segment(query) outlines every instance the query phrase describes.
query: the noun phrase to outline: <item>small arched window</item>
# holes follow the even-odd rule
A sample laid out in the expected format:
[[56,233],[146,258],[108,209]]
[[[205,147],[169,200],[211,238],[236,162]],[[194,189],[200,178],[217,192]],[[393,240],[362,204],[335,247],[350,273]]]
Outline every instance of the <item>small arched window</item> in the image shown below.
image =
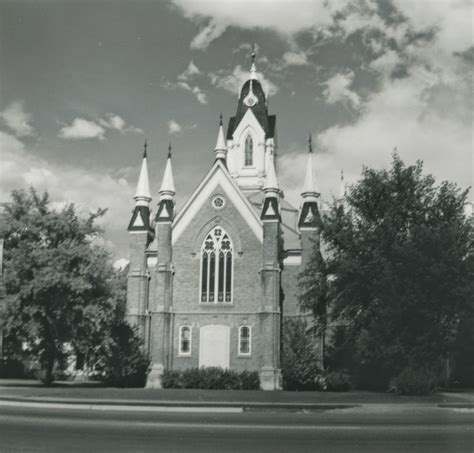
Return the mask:
[[252,166],[253,164],[253,142],[252,138],[249,133],[246,138],[245,143],[245,163],[244,161],[245,166]]
[[192,339],[191,332],[191,327],[189,326],[181,326],[179,330],[179,355],[191,355],[191,343]]
[[225,302],[230,303],[232,300],[232,243],[229,236],[221,227],[217,226],[206,236],[202,246],[201,255],[201,302],[208,303],[220,303]]
[[249,326],[243,326],[239,327],[239,355],[251,355],[251,327]]

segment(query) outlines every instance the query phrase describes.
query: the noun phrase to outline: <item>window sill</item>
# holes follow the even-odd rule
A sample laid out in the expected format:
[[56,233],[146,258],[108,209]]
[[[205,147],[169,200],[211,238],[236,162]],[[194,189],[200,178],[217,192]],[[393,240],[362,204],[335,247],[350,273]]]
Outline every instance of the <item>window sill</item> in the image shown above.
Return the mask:
[[233,302],[199,302],[200,307],[201,306],[212,307],[229,307],[234,306]]
[[184,358],[189,358],[193,356],[190,354],[182,354],[178,353],[177,357]]
[[251,358],[252,356],[252,354],[239,354],[238,353],[237,358],[242,359]]

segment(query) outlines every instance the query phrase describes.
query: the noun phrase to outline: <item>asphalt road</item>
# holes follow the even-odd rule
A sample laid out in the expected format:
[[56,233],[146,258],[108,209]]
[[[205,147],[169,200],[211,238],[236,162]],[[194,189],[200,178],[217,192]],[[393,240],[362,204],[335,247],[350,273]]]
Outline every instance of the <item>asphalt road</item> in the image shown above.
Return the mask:
[[204,452],[208,453],[237,452],[377,452],[474,452],[474,411],[459,411],[435,408],[428,413],[367,413],[355,411],[304,413],[272,412],[245,412],[240,414],[180,413],[148,413],[112,412],[0,407],[0,452],[83,452],[87,453],[104,452]]

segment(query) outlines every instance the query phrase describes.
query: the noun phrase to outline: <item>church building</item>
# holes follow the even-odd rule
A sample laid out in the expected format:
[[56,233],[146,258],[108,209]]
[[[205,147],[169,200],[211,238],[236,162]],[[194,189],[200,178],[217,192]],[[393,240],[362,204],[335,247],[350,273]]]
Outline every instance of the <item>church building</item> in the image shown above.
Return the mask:
[[220,117],[214,161],[209,162],[209,171],[181,209],[176,212],[174,198],[176,191],[173,179],[171,148],[168,157],[155,213],[151,212],[150,204],[152,200],[149,188],[146,145],[135,197],[135,206],[128,228],[130,243],[130,258],[127,295],[127,320],[132,325],[137,326],[151,358],[152,368],[147,381],[147,387],[160,387],[163,370],[180,370],[193,367],[220,367],[238,371],[244,370],[259,371],[262,390],[281,390],[280,352],[282,319],[300,315],[297,290],[297,276],[312,254],[314,243],[319,241],[320,219],[318,204],[319,195],[313,175],[311,140],[305,178],[301,190],[301,205],[298,210],[285,201],[275,168],[277,152],[276,116],[268,113],[268,99],[258,79],[253,52],[249,78],[241,88],[235,114],[229,119],[226,134]]

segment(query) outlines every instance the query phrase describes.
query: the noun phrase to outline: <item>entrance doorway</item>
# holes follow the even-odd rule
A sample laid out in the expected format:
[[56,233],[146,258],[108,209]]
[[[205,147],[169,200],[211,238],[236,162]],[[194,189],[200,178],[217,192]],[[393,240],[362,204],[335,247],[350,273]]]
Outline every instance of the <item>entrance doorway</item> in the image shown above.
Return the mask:
[[220,367],[228,370],[229,366],[230,327],[221,325],[208,325],[200,328],[199,367]]

